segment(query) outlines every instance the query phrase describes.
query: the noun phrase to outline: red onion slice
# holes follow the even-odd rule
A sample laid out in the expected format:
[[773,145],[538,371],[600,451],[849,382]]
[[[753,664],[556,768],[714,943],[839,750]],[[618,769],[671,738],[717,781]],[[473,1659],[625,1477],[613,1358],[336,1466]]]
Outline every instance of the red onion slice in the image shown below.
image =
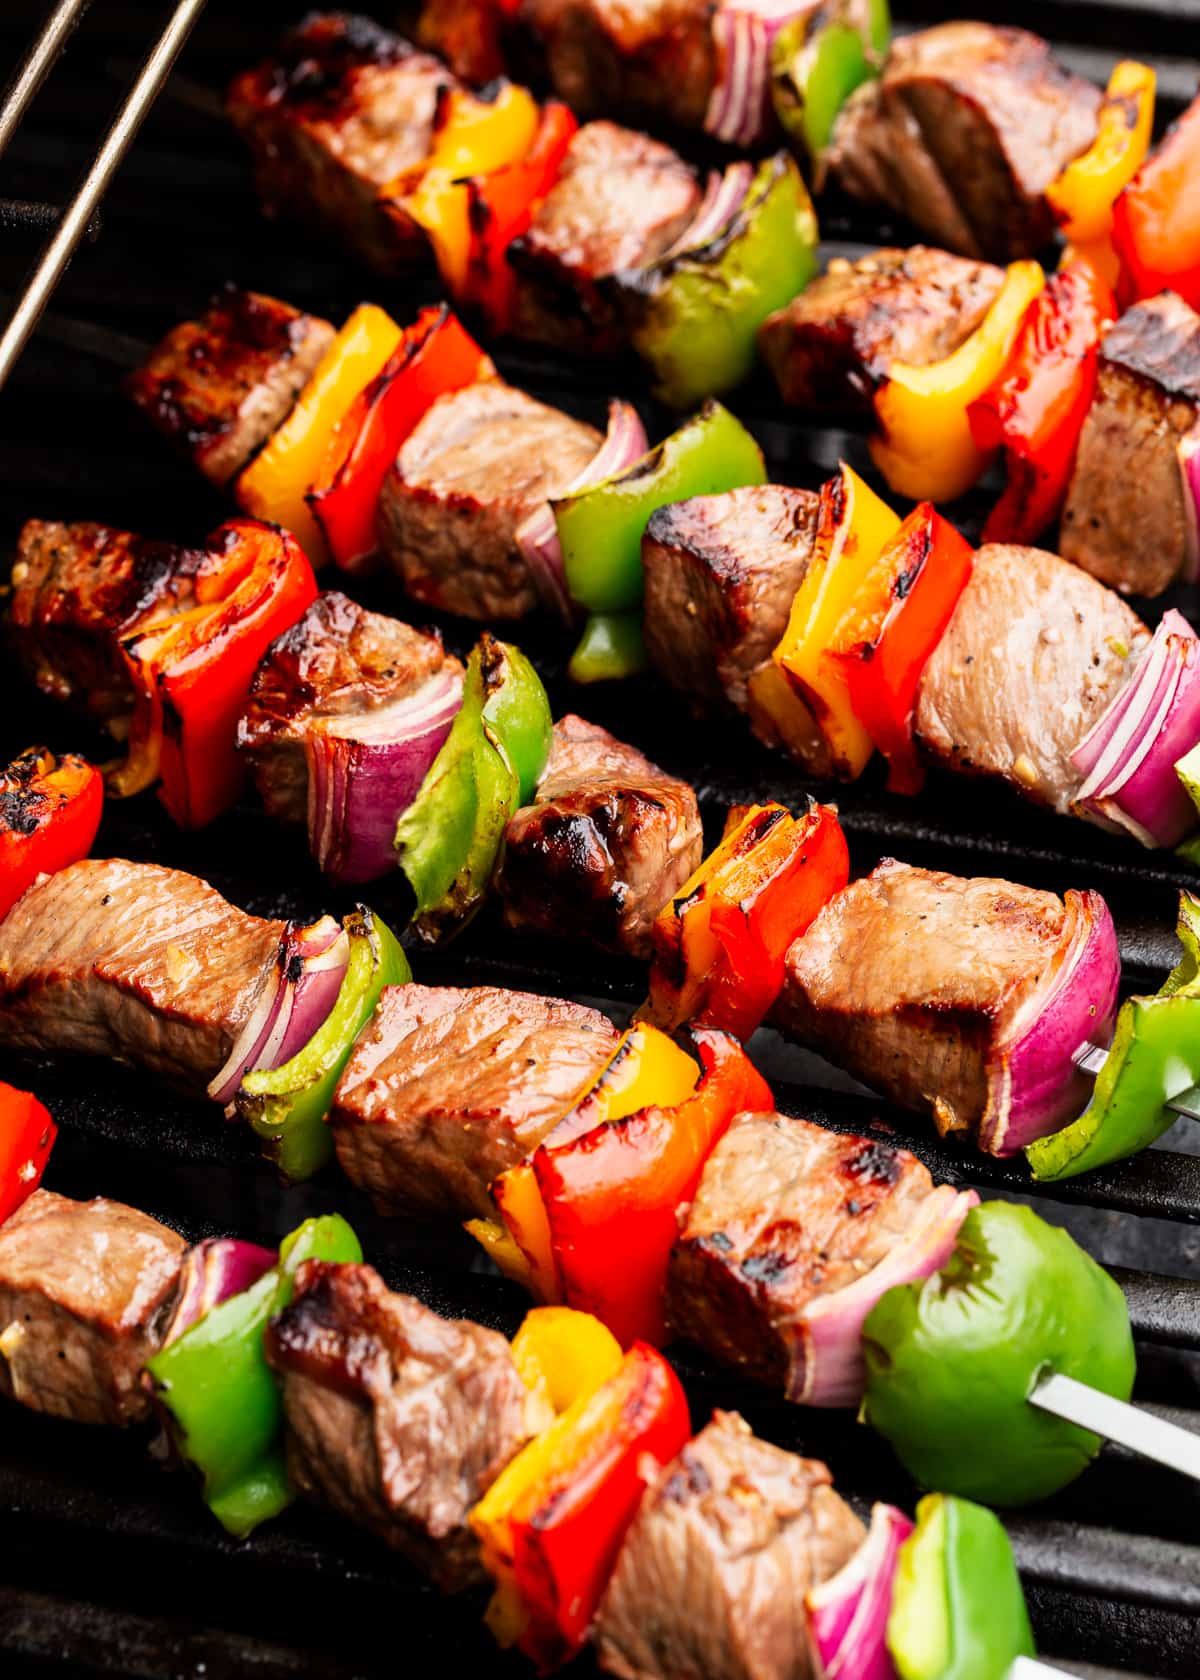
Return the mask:
[[721,174],[710,172],[704,197],[693,220],[677,239],[657,261],[655,268],[661,268],[683,254],[701,250],[723,233],[739,212],[750,190],[755,174],[754,166],[747,161],[739,161],[729,165]]
[[851,1285],[810,1302],[801,1313],[800,1333],[804,1350],[803,1361],[794,1361],[787,1397],[790,1401],[816,1407],[851,1407],[861,1402],[865,1373],[861,1342],[863,1322],[882,1295],[895,1286],[927,1278],[946,1264],[953,1251],[961,1224],[979,1199],[974,1191],[959,1192],[946,1184],[930,1191],[910,1230],[885,1259]]
[[980,1146],[995,1157],[1016,1154],[1034,1140],[1054,1132],[1080,1112],[1088,1099],[1091,1081],[1077,1068],[1078,1053],[1090,1044],[1102,1047],[1110,1042],[1117,1009],[1121,960],[1112,917],[1104,900],[1097,892],[1066,892],[1066,915],[1061,942],[1040,984],[1020,1003],[996,1047],[996,1057],[989,1071],[989,1105],[980,1129]]
[[216,1306],[251,1287],[278,1262],[275,1252],[250,1243],[228,1238],[204,1239],[188,1249],[183,1262],[180,1293],[162,1341],[164,1347],[175,1341]]
[[810,1644],[814,1659],[815,1680],[896,1680],[896,1671],[887,1645],[886,1634],[900,1549],[915,1529],[910,1519],[896,1507],[877,1503],[873,1508],[867,1537],[842,1570],[805,1594],[805,1609]]
[[1182,581],[1193,583],[1200,579],[1200,420],[1180,441],[1177,450],[1183,488],[1186,528],[1186,541],[1184,565],[1179,575]]
[[[549,501],[540,504],[518,527],[514,537],[545,607],[558,612],[568,624],[577,616],[566,582],[560,539]],[[605,438],[595,456],[557,496],[564,498],[580,492],[627,468],[647,453],[648,443],[643,424],[634,406],[622,400],[611,401]]]
[[306,1044],[327,1016],[338,994],[349,960],[349,937],[334,918],[326,916],[308,928],[289,923],[280,941],[275,961],[261,985],[255,1004],[237,1036],[226,1063],[208,1085],[208,1096],[224,1106],[230,1104],[244,1077],[252,1071],[280,1066]]
[[353,720],[329,719],[306,736],[305,749],[308,771],[308,821],[310,849],[321,870],[341,885],[358,885],[378,878],[395,868],[394,840],[397,822],[411,804],[446,739],[462,701],[462,674],[454,666],[445,666],[416,691]]
[[747,147],[763,139],[771,131],[773,109],[770,97],[771,54],[775,37],[785,24],[814,10],[813,0],[798,6],[795,0],[722,0],[714,14],[712,27],[718,67],[717,78],[707,107],[704,130],[725,143]]
[[1148,847],[1175,847],[1196,824],[1197,812],[1174,772],[1174,764],[1200,740],[1200,640],[1181,614],[1168,610],[1139,662],[1130,682],[1072,755],[1072,761],[1085,777],[1072,808],[1105,826],[1128,833]]

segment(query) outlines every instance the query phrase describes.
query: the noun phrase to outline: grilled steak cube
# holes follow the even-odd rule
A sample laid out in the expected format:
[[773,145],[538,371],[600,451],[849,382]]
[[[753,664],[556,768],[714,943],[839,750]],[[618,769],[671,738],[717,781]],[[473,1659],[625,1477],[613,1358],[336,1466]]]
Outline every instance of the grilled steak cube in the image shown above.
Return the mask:
[[479,620],[513,620],[530,613],[539,603],[538,589],[516,542],[516,529],[542,502],[562,492],[596,454],[602,441],[596,430],[498,381],[486,381],[438,398],[403,444],[383,486],[378,514],[381,549],[413,598],[448,611]]
[[87,858],[33,884],[0,923],[0,1045],[25,1050],[86,1053],[125,1060],[164,1077],[198,1096],[224,1063],[274,961],[285,924],[250,916],[232,906],[211,886],[194,876],[146,863]]
[[1067,165],[1090,146],[1096,135],[1100,92],[1092,83],[1065,70],[1044,40],[1023,30],[975,22],[952,22],[895,40],[881,78],[863,85],[847,102],[837,123],[826,168],[852,196],[903,214],[925,235],[951,250],[1004,262],[1035,254],[1051,236],[1055,224],[1044,193]]
[[1108,330],[1101,344],[1097,394],[1084,424],[1061,528],[1061,554],[1116,589],[1147,596],[1158,595],[1176,580],[1186,558],[1188,512],[1177,452],[1180,439],[1196,425],[1200,407],[1200,316],[1177,294],[1166,292],[1131,309]]
[[717,73],[717,54],[713,33],[711,0],[644,0],[632,7],[624,0],[523,0],[519,19],[536,35],[545,57],[549,78],[558,95],[583,117],[613,116],[699,129],[703,124]]
[[1059,812],[1068,811],[1081,779],[1069,757],[1128,678],[1132,659],[1146,642],[1147,630],[1119,597],[1052,553],[1004,545],[987,545],[978,552],[970,579],[947,628],[922,672],[914,718],[915,734],[927,758],[956,771],[998,777],[1028,797]]
[[[920,1224],[956,1197],[951,1189],[934,1190],[928,1170],[910,1154],[866,1138],[833,1133],[815,1124],[783,1115],[739,1115],[709,1157],[671,1257],[667,1310],[673,1331],[749,1377],[783,1392],[794,1402],[825,1404],[852,1402],[857,1396],[831,1391],[832,1378],[820,1359],[821,1318],[838,1311],[848,1289],[865,1281]],[[864,1314],[877,1296],[860,1304]]]
[[884,860],[869,876],[853,883],[829,902],[787,955],[785,984],[773,1018],[785,1031],[904,1106],[932,1114],[941,1133],[979,1133],[997,1098],[994,1049],[1019,1005],[1038,985],[1059,951],[1066,912],[1058,896],[996,879],[959,877]]
[[853,262],[836,258],[821,277],[765,322],[760,333],[760,347],[786,403],[836,412],[870,412],[876,388],[885,380],[894,361],[922,367],[944,359],[969,337],[985,316],[1003,283],[1003,272],[989,264],[966,260],[920,244],[906,250],[885,247]]
[[12,592],[7,614],[9,638],[18,658],[40,690],[52,698],[82,706],[120,740],[127,734],[134,697],[120,642],[153,620],[186,610],[194,604],[194,579],[203,558],[201,551],[178,547],[92,523],[67,524],[30,520],[21,531],[11,576]]
[[530,1398],[503,1336],[468,1321],[447,1321],[410,1296],[390,1292],[370,1266],[307,1261],[300,1267],[294,1300],[267,1330],[266,1354],[282,1385],[290,1481],[302,1494],[369,1528],[423,1569],[443,1590],[458,1591],[485,1578],[467,1515],[530,1434],[526,1419]]
[[299,621],[273,643],[255,675],[238,727],[238,745],[250,762],[267,813],[282,821],[304,823],[307,817],[308,773],[304,742],[321,729],[346,730],[415,692],[447,665],[460,670],[459,661],[445,654],[438,633],[420,631],[398,620],[364,609],[338,591],[320,593]]
[[609,351],[622,342],[620,311],[609,282],[616,276],[646,267],[664,253],[693,220],[702,196],[695,173],[670,147],[604,120],[585,124],[572,139],[558,179],[537,210],[527,233],[512,243],[508,253],[518,276],[513,329],[519,336],[573,350]]
[[603,948],[648,958],[650,928],[656,916],[699,865],[704,844],[696,796],[689,784],[668,775],[633,748],[577,716],[567,715],[555,724],[550,754],[533,804],[518,811],[507,826],[504,862],[498,885],[507,923],[544,933],[587,937]]
[[286,417],[335,334],[331,323],[270,297],[229,287],[215,298],[202,318],[174,326],[126,382],[126,391],[152,424],[188,455],[203,474],[220,488],[235,476]]
[[159,1346],[175,1300],[186,1243],[176,1233],[131,1207],[103,1199],[80,1203],[39,1188],[0,1229],[0,1391],[32,1409],[81,1422],[117,1426],[138,1422],[149,1416],[150,1402],[141,1384],[141,1367]]
[[598,1615],[596,1635],[600,1667],[624,1680],[809,1680],[813,1672],[802,1608],[805,1593],[840,1571],[865,1539],[863,1525],[834,1490],[826,1465],[799,1457],[754,1436],[740,1415],[717,1411],[708,1425],[662,1471],[647,1492],[625,1540]]
[[278,56],[238,76],[229,88],[229,117],[254,154],[258,190],[268,214],[287,212],[319,225],[382,273],[399,274],[429,250],[424,232],[396,206],[384,209],[387,188],[427,160],[442,99],[456,81],[444,65],[364,17],[342,13],[312,14],[283,38]]
[[383,1212],[462,1217],[495,1213],[488,1191],[494,1178],[529,1155],[611,1057],[620,1035],[600,1013],[577,1004],[521,992],[489,988],[431,988],[408,985],[386,988],[340,1079],[330,1117],[340,1164],[352,1183],[370,1192]]

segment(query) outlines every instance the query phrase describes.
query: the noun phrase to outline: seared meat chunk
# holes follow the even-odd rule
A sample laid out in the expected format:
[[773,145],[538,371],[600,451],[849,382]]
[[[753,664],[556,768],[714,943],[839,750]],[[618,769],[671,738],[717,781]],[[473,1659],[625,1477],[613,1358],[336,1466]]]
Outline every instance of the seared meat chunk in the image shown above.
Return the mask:
[[987,545],[978,552],[970,579],[947,628],[923,671],[915,711],[915,734],[927,757],[956,771],[999,777],[1033,800],[1061,812],[1068,811],[1081,780],[1069,757],[1128,678],[1132,661],[1149,634],[1134,613],[1116,595],[1052,553],[1007,545]]
[[881,78],[863,85],[844,105],[826,166],[847,191],[867,203],[880,204],[907,217],[921,232],[951,250],[1004,262],[1035,254],[1053,234],[1054,220],[1044,194],[1066,165],[1089,147],[1096,136],[1100,92],[1092,83],[1065,70],[1044,40],[1026,31],[979,22],[951,22],[895,40]]
[[219,487],[227,483],[282,423],[335,334],[331,323],[270,297],[229,287],[217,296],[201,319],[176,325],[126,381],[126,391],[155,427],[189,455],[201,472]]
[[195,576],[204,559],[203,553],[90,523],[66,524],[31,519],[21,531],[11,577],[12,593],[8,609],[9,638],[18,658],[40,690],[52,698],[84,707],[120,740],[126,736],[134,698],[121,643],[137,631],[195,605]]
[[101,1198],[81,1203],[39,1188],[0,1229],[0,1392],[34,1410],[87,1423],[118,1426],[139,1422],[149,1415],[149,1399],[141,1384],[142,1365],[158,1348],[176,1296],[186,1244],[177,1234],[134,1208]]
[[782,1029],[904,1106],[933,1113],[939,1132],[983,1134],[1004,1093],[995,1049],[1019,1005],[1041,982],[1060,949],[1067,911],[1058,896],[997,879],[960,877],[885,860],[870,874],[833,897],[787,955],[785,987],[772,1017]]
[[625,1540],[598,1615],[596,1634],[600,1667],[624,1680],[810,1680],[813,1671],[802,1609],[805,1593],[841,1570],[865,1539],[863,1525],[834,1490],[826,1465],[799,1457],[754,1436],[739,1414],[719,1412],[662,1472],[647,1492]]
[[494,1178],[529,1155],[611,1057],[620,1034],[599,1012],[576,1004],[522,992],[489,988],[431,988],[408,985],[386,988],[340,1079],[330,1117],[340,1164],[352,1183],[370,1192],[383,1211],[428,1216],[485,1217],[494,1212],[488,1189]]
[[444,65],[365,17],[343,13],[312,13],[284,37],[277,57],[239,75],[229,88],[229,116],[254,155],[258,189],[268,214],[287,212],[318,224],[382,273],[398,274],[428,249],[424,232],[396,205],[385,209],[386,190],[428,158],[441,103],[456,81]]
[[513,331],[521,336],[575,350],[607,351],[619,345],[623,330],[609,281],[620,274],[641,269],[665,253],[694,218],[702,196],[695,173],[671,148],[634,131],[603,120],[584,125],[571,140],[558,180],[542,202],[527,233],[513,243],[508,254],[518,275]]
[[379,514],[379,533],[382,550],[413,598],[476,620],[512,620],[526,615],[539,605],[538,587],[516,543],[516,529],[541,503],[561,493],[597,453],[602,439],[594,429],[498,381],[485,381],[437,399],[404,443],[382,489]]
[[927,1169],[910,1154],[871,1139],[834,1133],[812,1123],[782,1115],[739,1115],[710,1155],[671,1258],[667,1314],[674,1331],[752,1379],[783,1391],[790,1400],[811,1404],[854,1404],[863,1373],[831,1374],[822,1360],[822,1318],[852,1311],[864,1318],[879,1295],[895,1281],[889,1272],[876,1273],[897,1247],[945,1216],[957,1196],[948,1186],[935,1190]]
[[918,245],[909,249],[883,248],[853,262],[836,258],[821,277],[765,322],[760,333],[760,346],[785,402],[819,410],[870,412],[876,388],[885,380],[894,361],[922,367],[945,359],[978,327],[999,292],[1004,274],[990,264],[965,260],[940,250]]
[[577,716],[567,715],[555,724],[550,754],[533,804],[518,811],[507,827],[505,857],[498,885],[507,923],[544,933],[587,937],[603,948],[648,958],[650,928],[656,916],[699,865],[704,844],[696,797],[689,784],[666,774],[633,748]]
[[299,621],[273,643],[257,671],[238,728],[238,745],[250,761],[266,811],[279,820],[304,823],[307,813],[308,773],[304,742],[317,732],[352,733],[356,725],[376,719],[387,707],[408,698],[447,666],[461,673],[459,661],[445,654],[439,634],[420,631],[398,620],[364,609],[337,590],[320,593]]
[[538,38],[553,88],[576,112],[586,117],[611,116],[698,129],[703,125],[718,69],[712,24],[713,0],[642,0],[632,7],[627,0],[523,0],[518,16]]
[[286,1425],[289,1478],[302,1494],[369,1528],[423,1569],[443,1590],[458,1591],[484,1578],[474,1537],[467,1526],[468,1513],[529,1436],[526,1415],[530,1399],[504,1337],[468,1321],[446,1321],[410,1296],[390,1292],[370,1266],[307,1261],[299,1269],[294,1300],[267,1330],[266,1355],[281,1382]]
[[1119,591],[1156,596],[1177,579],[1186,558],[1188,512],[1178,456],[1179,440],[1196,426],[1200,409],[1200,316],[1178,295],[1168,292],[1134,307],[1109,328],[1101,343],[1097,393],[1083,428],[1061,530],[1061,554]]
[[146,863],[87,858],[33,884],[0,924],[0,1044],[16,1049],[87,1053],[130,1061],[199,1096],[222,1067],[274,961],[285,924],[250,916],[232,906],[211,886],[194,876]]

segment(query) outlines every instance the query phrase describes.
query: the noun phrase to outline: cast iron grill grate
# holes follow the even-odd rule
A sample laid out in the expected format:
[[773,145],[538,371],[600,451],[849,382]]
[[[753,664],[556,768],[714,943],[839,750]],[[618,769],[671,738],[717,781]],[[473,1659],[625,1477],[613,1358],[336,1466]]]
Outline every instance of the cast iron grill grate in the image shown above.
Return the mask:
[[[149,1466],[140,1441],[96,1436],[7,1409],[0,1459],[0,1642],[9,1672],[161,1676],[426,1674],[471,1661],[516,1677],[526,1666],[497,1658],[471,1609],[459,1615],[371,1541],[315,1513],[300,1510],[243,1547],[215,1535],[185,1481]],[[427,296],[364,276],[332,248],[259,220],[243,156],[219,119],[215,90],[302,8],[290,0],[240,10],[228,0],[211,0],[184,58],[106,197],[100,239],[82,248],[1,400],[0,523],[7,544],[24,516],[103,519],[173,538],[198,537],[221,516],[218,500],[164,453],[115,391],[121,366],[228,277],[337,316],[368,295],[408,316]],[[34,1086],[63,1126],[50,1182],[67,1193],[129,1199],[194,1234],[226,1229],[268,1240],[314,1209],[343,1208],[391,1281],[441,1308],[512,1328],[522,1308],[515,1290],[476,1268],[465,1237],[387,1224],[333,1176],[289,1192],[274,1184],[245,1136],[124,1071],[8,1057],[3,1075]],[[1044,1652],[1081,1672],[1182,1678],[1200,1673],[1200,1488],[1110,1450],[1064,1497],[1011,1523]],[[1096,886],[1111,900],[1129,982],[1155,984],[1173,957],[1173,894],[1193,876],[1176,861],[942,779],[914,804],[891,799],[872,776],[839,798],[859,867],[885,854],[1055,888]],[[1038,1201],[1117,1268],[1131,1300],[1141,1353],[1140,1399],[1200,1428],[1200,1159],[1183,1127],[1160,1150]],[[169,9],[116,0],[94,9],[13,138],[0,167],[0,195],[61,206],[137,60]],[[712,830],[730,803],[763,794],[798,801],[809,784],[732,728],[697,725],[647,682],[614,694],[571,694],[551,632],[534,626],[520,636],[546,673],[557,711],[576,705],[695,783]],[[100,847],[197,870],[247,909],[290,916],[336,906],[308,863],[248,805],[201,837],[179,836],[148,799],[108,811]],[[978,1],[974,9],[1049,32],[1072,65],[1101,79],[1119,53],[1154,59],[1170,117],[1195,90],[1200,0],[1045,0],[997,8]],[[504,984],[586,998],[618,1012],[638,1001],[638,970],[576,949],[515,940],[485,915],[450,951],[417,958],[419,979]],[[848,1419],[790,1409],[688,1356],[682,1364],[697,1417],[713,1404],[739,1405],[763,1433],[826,1459],[854,1500],[913,1497],[879,1441]],[[957,1156],[815,1061],[763,1036],[763,1062],[784,1107],[834,1127],[898,1131],[938,1175],[998,1194],[1031,1191],[1019,1168]],[[733,401],[764,443],[774,476],[815,486],[842,454],[861,460],[860,438],[802,427],[758,381]],[[641,393],[636,368],[578,367],[528,348],[507,350],[502,371],[546,399],[598,419],[610,390]],[[104,753],[72,720],[39,703],[0,666],[0,750],[7,755],[36,738]],[[0,223],[0,305],[12,308],[33,251],[32,234]],[[49,7],[11,0],[0,18],[0,63],[16,63]],[[834,249],[853,252],[891,237],[893,229],[834,209],[824,222]],[[921,24],[963,9],[917,1],[904,16]],[[405,607],[382,582],[369,587],[372,604]],[[456,648],[474,639],[468,626],[443,624]],[[388,886],[370,895],[384,915],[399,899]],[[668,420],[646,403],[647,419],[661,432]]]

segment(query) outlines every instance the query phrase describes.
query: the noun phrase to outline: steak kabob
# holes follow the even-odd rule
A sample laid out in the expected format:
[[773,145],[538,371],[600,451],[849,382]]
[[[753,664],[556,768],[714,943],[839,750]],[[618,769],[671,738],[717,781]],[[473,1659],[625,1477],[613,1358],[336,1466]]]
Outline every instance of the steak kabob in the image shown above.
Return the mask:
[[[546,1673],[592,1645],[602,1670],[632,1680],[735,1680],[751,1671],[762,1680],[876,1680],[908,1672],[936,1631],[941,1653],[924,1680],[949,1680],[969,1658],[972,1680],[1008,1680],[1015,1659],[1034,1654],[1031,1630],[1007,1537],[993,1513],[960,1497],[934,1493],[920,1502],[915,1525],[894,1506],[875,1505],[868,1530],[835,1491],[829,1469],[756,1438],[739,1415],[719,1411],[694,1438],[684,1389],[662,1357],[644,1342],[623,1348],[594,1317],[564,1308],[533,1309],[511,1340],[466,1320],[445,1321],[412,1297],[393,1292],[364,1260],[353,1230],[337,1215],[307,1220],[274,1251],[229,1238],[191,1244],[139,1210],[103,1199],[80,1203],[37,1187],[55,1127],[35,1098],[0,1085],[0,1128],[6,1161],[33,1153],[22,1176],[5,1176],[0,1214],[0,1390],[29,1409],[94,1425],[142,1427],[157,1419],[174,1457],[202,1478],[205,1502],[229,1531],[243,1537],[301,1496],[372,1531],[449,1593],[491,1583],[487,1623],[501,1646],[516,1646]],[[1103,1273],[1064,1237],[1062,1258],[1097,1299],[1118,1294]],[[948,1600],[952,1616],[929,1612]]]

